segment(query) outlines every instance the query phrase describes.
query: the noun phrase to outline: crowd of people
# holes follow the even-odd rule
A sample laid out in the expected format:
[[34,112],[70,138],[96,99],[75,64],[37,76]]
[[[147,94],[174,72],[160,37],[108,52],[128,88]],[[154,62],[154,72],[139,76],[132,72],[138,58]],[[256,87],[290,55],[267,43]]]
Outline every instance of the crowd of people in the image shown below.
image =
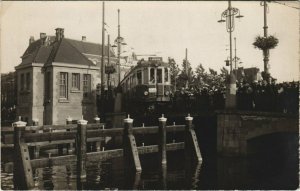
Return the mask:
[[239,83],[237,86],[237,105],[239,109],[244,110],[250,110],[265,111],[276,112],[293,113],[297,113],[299,109],[299,82],[290,82],[278,83],[278,84],[273,81],[270,84],[265,81],[261,81],[259,82],[255,82],[250,84],[246,83]]
[[[254,111],[282,112],[285,113],[298,113],[299,109],[299,82],[293,82],[275,83],[275,81],[268,83],[265,81],[260,81],[251,83],[243,82],[238,82],[236,92],[237,109],[241,110]],[[217,87],[215,86],[210,87],[206,86],[202,88],[189,88],[187,89],[183,88],[173,94],[172,98],[172,102],[173,108],[177,110],[195,111],[204,110],[202,111],[212,110],[225,109],[226,89],[225,85],[221,85]]]

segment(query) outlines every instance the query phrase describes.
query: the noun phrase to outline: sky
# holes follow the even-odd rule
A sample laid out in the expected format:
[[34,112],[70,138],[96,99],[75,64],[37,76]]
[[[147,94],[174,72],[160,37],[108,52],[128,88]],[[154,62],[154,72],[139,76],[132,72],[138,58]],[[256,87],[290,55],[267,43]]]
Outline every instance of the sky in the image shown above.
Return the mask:
[[[185,49],[188,48],[188,59],[194,68],[201,63],[207,71],[211,68],[218,71],[225,65],[225,61],[229,56],[229,34],[224,23],[216,22],[221,18],[221,14],[228,6],[228,1],[191,1],[187,2],[179,1],[156,1],[147,2],[143,1],[106,1],[105,6],[105,18],[107,34],[110,34],[111,42],[117,37],[117,28],[118,22],[117,9],[120,9],[121,36],[125,39],[127,45],[122,48],[128,52],[132,50],[137,54],[156,54],[163,57],[166,62],[168,57],[174,58],[179,67],[185,57]],[[102,1],[58,1],[2,2],[0,11],[1,25],[1,49],[0,53],[1,73],[12,71],[21,61],[20,57],[25,51],[28,45],[30,36],[38,40],[40,32],[44,32],[48,35],[55,35],[55,28],[59,27],[65,29],[65,38],[81,40],[81,36],[86,36],[88,41],[101,44],[102,12]],[[270,51],[270,71],[272,76],[277,78],[279,82],[286,81],[299,80],[299,7],[299,2],[284,2],[287,6],[273,2],[268,4],[268,34],[276,36],[279,40],[278,46]],[[243,18],[235,20],[235,28],[233,34],[236,39],[237,56],[242,60],[241,67],[257,67],[263,70],[263,58],[262,51],[254,48],[252,44],[257,35],[263,35],[263,8],[258,1],[233,1],[232,6],[239,9]]]

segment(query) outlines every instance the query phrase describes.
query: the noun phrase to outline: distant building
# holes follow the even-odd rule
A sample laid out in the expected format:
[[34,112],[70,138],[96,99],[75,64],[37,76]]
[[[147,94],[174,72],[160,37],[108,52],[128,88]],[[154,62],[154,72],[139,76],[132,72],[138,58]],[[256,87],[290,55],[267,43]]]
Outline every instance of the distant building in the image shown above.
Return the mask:
[[259,81],[262,80],[261,73],[259,70],[260,69],[255,67],[247,68],[239,67],[237,70],[237,80],[239,81],[244,80],[249,83],[251,83],[255,81]]
[[[57,27],[55,36],[48,36],[44,33],[40,33],[40,37],[37,41],[31,36],[28,48],[22,56],[22,63],[15,67],[16,71],[17,80],[17,115],[23,116],[21,117],[31,125],[33,120],[38,119],[40,124],[64,124],[68,116],[76,120],[81,119],[82,115],[87,120],[91,122],[97,113],[96,103],[97,85],[101,83],[100,71],[102,46],[99,44],[87,42],[85,37],[79,40],[68,39],[64,37],[64,29]],[[116,65],[117,59],[112,51],[110,50],[111,57],[110,62]],[[111,77],[112,85],[117,85],[115,73]],[[105,56],[108,55],[108,47],[105,45]],[[105,84],[106,82],[106,74],[105,76]],[[107,56],[105,62],[107,62]]]
[[1,74],[1,122],[8,121],[12,121],[15,119],[16,115],[15,111],[17,103],[17,86],[16,81],[17,81],[15,72],[11,72],[6,74]]

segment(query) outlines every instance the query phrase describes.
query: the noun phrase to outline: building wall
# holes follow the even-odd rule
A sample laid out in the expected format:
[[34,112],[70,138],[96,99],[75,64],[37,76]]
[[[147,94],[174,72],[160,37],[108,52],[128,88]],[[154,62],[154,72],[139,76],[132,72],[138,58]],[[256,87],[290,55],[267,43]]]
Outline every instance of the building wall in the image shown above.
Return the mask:
[[[31,67],[27,67],[25,68],[19,69],[16,71],[17,75],[18,82],[17,90],[18,94],[17,99],[17,116],[21,116],[23,121],[25,121],[29,124],[33,123],[32,122],[32,99],[33,95],[32,82],[32,78],[33,68]],[[22,83],[25,83],[26,85],[26,74],[29,73],[30,75],[31,82],[29,88],[24,87],[26,88],[23,90],[21,90]],[[22,73],[24,75],[24,79],[21,78]]]
[[[53,101],[54,103],[53,94],[54,89],[53,80],[53,68],[51,67],[46,67],[44,71],[44,78],[42,81],[44,85],[45,89],[46,88],[47,85],[45,84],[49,83],[49,87],[48,92],[49,96],[46,98],[47,97],[43,97],[44,101],[44,107],[43,120],[43,124],[48,125],[53,124],[53,119],[52,121],[53,112],[52,114],[53,108]],[[44,96],[46,96],[45,94],[45,90],[44,91]],[[46,73],[49,73],[49,76],[47,76],[48,74]],[[48,78],[50,79],[45,79]]]
[[[97,113],[96,100],[96,87],[99,82],[100,84],[99,77],[99,69],[92,69],[72,66],[68,67],[64,67],[54,66],[53,69],[53,100],[52,109],[53,113],[52,120],[52,124],[62,124],[66,123],[66,119],[69,115],[73,120],[78,120],[82,118],[91,122]],[[59,94],[60,73],[65,71],[68,75],[68,94],[67,99],[60,99]],[[83,95],[83,74],[91,74],[91,92],[89,96],[85,97]],[[80,90],[72,90],[72,73],[80,73]]]
[[33,120],[38,119],[39,123],[40,124],[44,124],[44,119],[43,121],[44,115],[44,74],[42,66],[42,63],[41,66],[32,68],[32,118]]

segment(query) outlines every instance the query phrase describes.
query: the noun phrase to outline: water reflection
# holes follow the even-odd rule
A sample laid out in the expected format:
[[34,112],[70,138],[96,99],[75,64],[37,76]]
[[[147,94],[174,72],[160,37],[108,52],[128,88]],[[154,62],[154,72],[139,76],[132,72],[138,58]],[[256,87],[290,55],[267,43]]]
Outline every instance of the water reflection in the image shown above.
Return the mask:
[[49,190],[53,190],[54,186],[52,179],[53,174],[54,175],[53,171],[53,167],[45,167],[44,169],[43,167],[42,174],[42,179],[43,185],[43,189]]
[[[270,153],[266,156],[255,156],[251,158],[231,158],[225,157],[213,158],[209,158],[201,163],[185,163],[183,151],[168,153],[167,158],[168,162],[166,166],[162,166],[159,162],[157,155],[153,154],[141,157],[141,161],[143,170],[139,173],[125,171],[125,169],[122,158],[113,159],[108,161],[88,163],[86,171],[87,175],[86,180],[77,179],[76,164],[69,164],[65,166],[51,166],[44,168],[34,169],[34,179],[36,189],[43,190],[81,190],[128,189],[163,189],[167,190],[172,189],[266,189],[292,189],[297,188],[298,182],[298,154],[294,154],[294,149],[291,149],[291,153],[284,152],[284,155],[279,155],[276,151],[274,156]],[[5,172],[4,166],[2,162],[1,169],[1,176],[2,190],[13,189],[12,173]]]

